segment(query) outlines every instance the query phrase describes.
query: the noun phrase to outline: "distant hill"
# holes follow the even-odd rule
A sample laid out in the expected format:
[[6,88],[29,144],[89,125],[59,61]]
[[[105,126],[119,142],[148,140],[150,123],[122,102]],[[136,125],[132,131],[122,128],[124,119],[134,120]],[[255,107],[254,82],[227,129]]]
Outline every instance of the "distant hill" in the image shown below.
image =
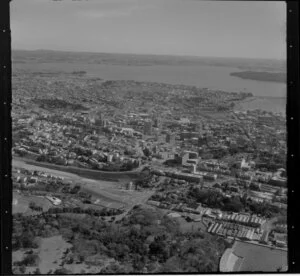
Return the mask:
[[277,82],[281,82],[285,83],[286,81],[286,74],[282,72],[266,72],[248,71],[245,71],[241,72],[234,72],[230,74],[230,75],[238,77],[244,79],[255,80],[260,81]]
[[12,55],[13,63],[56,63],[58,62],[94,64],[108,64],[115,65],[138,66],[167,65],[172,66],[188,65],[195,66],[205,65],[212,66],[222,66],[238,68],[244,70],[257,70],[285,72],[285,62],[281,60],[259,59],[235,58],[204,57],[186,56],[156,55],[121,54],[119,53],[102,53],[80,52],[59,51],[45,50],[36,50],[32,51],[22,50],[13,50]]

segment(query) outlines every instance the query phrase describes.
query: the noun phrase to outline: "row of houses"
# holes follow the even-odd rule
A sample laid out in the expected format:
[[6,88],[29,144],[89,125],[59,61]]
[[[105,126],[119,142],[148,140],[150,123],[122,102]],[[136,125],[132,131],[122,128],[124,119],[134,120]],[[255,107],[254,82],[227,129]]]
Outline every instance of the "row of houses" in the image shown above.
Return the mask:
[[169,177],[179,179],[188,181],[192,182],[201,183],[203,181],[203,177],[202,175],[198,175],[189,173],[177,172],[165,172],[165,175]]
[[171,178],[179,179],[180,180],[184,180],[190,182],[202,183],[204,179],[205,180],[212,181],[216,180],[217,176],[216,174],[212,174],[205,172],[196,172],[195,169],[191,171],[193,172],[191,173],[182,172],[174,171],[175,172],[170,171],[154,170],[152,171],[154,175],[155,174],[161,176],[167,176]]
[[262,226],[266,221],[266,219],[253,215],[242,213],[227,213],[220,210],[214,210],[209,208],[205,208],[199,207],[198,210],[202,209],[203,210],[199,212],[206,217],[208,217],[222,221],[230,222],[238,224],[248,226],[255,227],[257,228]]
[[228,237],[236,237],[241,239],[250,240],[256,240],[260,238],[261,234],[260,232],[257,232],[255,228],[248,227],[242,226],[236,227],[236,225],[232,224],[228,224],[221,222],[215,222],[210,225],[207,230],[209,233],[223,236]]
[[260,227],[267,221],[264,219],[253,215],[251,216],[247,214],[238,214],[234,213],[236,214],[225,214],[222,216],[222,220],[229,221],[241,224],[250,225],[254,227]]
[[181,203],[177,204],[173,204],[161,202],[153,200],[149,200],[148,199],[147,204],[157,207],[165,209],[167,209],[180,212],[184,212],[188,214],[191,214],[200,215],[201,213],[198,208],[196,209],[187,207],[186,204]]
[[24,169],[21,168],[17,170],[17,174],[24,174],[30,176],[30,175],[35,176],[39,176],[47,178],[55,179],[60,180],[64,180],[64,177],[53,175],[52,174],[40,171],[31,171]]

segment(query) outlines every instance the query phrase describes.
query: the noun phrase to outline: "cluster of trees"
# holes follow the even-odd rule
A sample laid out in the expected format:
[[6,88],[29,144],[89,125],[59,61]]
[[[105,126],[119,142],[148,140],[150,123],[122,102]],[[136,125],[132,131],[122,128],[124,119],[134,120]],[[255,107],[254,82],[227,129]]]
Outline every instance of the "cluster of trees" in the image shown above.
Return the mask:
[[246,210],[249,210],[254,213],[257,214],[261,215],[267,218],[271,218],[279,215],[283,215],[287,212],[285,210],[281,209],[277,206],[264,202],[263,203],[257,202],[251,200],[247,200],[246,205]]
[[81,186],[77,184],[78,185],[71,185],[70,183],[66,183],[60,180],[48,180],[44,181],[39,181],[36,185],[28,187],[23,186],[25,185],[20,185],[20,189],[25,190],[29,190],[33,192],[36,191],[44,191],[52,193],[56,193],[61,192],[67,194],[79,195],[81,197],[88,197],[84,193],[79,190],[81,190]]
[[35,266],[37,263],[39,259],[38,255],[35,253],[30,253],[29,255],[28,253],[22,261],[18,261],[14,263],[14,265],[19,266],[26,266],[24,267],[31,266]]
[[122,163],[122,165],[120,169],[120,171],[130,171],[136,168],[138,168],[139,164],[138,162],[124,162],[126,163]]
[[231,109],[233,107],[231,105],[227,104],[224,103],[223,105],[219,105],[216,107],[217,111],[222,112],[223,111],[227,111]]
[[226,197],[221,193],[217,191],[209,190],[203,190],[197,187],[194,187],[189,190],[188,195],[196,200],[196,201],[206,205],[212,208],[215,208],[220,209],[226,211],[238,212],[242,211],[243,207],[244,207],[242,203],[239,198],[239,197],[230,198]]
[[[84,262],[93,256],[94,263],[98,262],[100,273],[137,273],[192,272],[207,272],[218,271],[219,260],[222,254],[228,245],[224,239],[215,237],[203,232],[187,233],[180,233],[177,222],[165,216],[161,212],[150,209],[137,206],[118,224],[110,224],[106,222],[92,217],[84,218],[75,218],[57,215],[57,216],[47,216],[43,215],[31,218],[20,216],[14,219],[18,220],[17,225],[22,225],[23,230],[38,236],[46,234],[51,235],[47,229],[52,229],[52,235],[60,234],[70,242],[74,246],[68,254],[66,262],[70,264],[75,261]],[[115,261],[105,268],[101,268],[100,264],[102,259],[113,258]],[[18,239],[22,239],[22,235],[21,231]]]
[[80,192],[81,188],[80,185],[71,186],[70,184],[66,184],[61,188],[61,192],[65,193],[65,194],[69,193],[67,194],[78,194],[82,192]]
[[276,225],[273,229],[274,232],[281,233],[287,233],[287,228],[279,226],[280,225]]
[[138,179],[134,181],[134,185],[135,187],[148,188],[153,187],[153,183],[158,181],[158,177],[152,174],[148,168],[145,168],[140,174],[139,179]]
[[73,71],[72,74],[75,75],[85,75],[86,73],[86,71]]
[[34,233],[29,229],[26,229],[26,231],[22,231],[18,233],[16,233],[15,228],[12,237],[12,248],[13,250],[17,250],[21,248],[27,249],[28,248],[37,248],[38,246],[37,242],[36,241]]
[[229,154],[229,151],[227,149],[223,149],[222,148],[215,150],[212,152],[211,153],[213,154],[213,158],[216,159],[221,159]]
[[36,202],[31,201],[29,204],[29,208],[35,211],[43,211],[43,208],[35,203]]
[[130,171],[138,167],[139,165],[139,163],[137,162],[120,162],[116,163],[113,163],[103,167],[101,170],[106,171]]
[[69,207],[57,208],[53,207],[48,209],[47,213],[50,214],[68,213],[85,214],[98,217],[99,216],[115,216],[120,214],[124,211],[117,209],[110,209],[104,208],[100,210],[98,210],[90,208],[85,209],[78,207]]
[[235,212],[249,211],[255,214],[258,214],[267,218],[274,217],[280,215],[284,215],[284,210],[282,210],[278,207],[268,203],[264,202],[263,203],[252,201],[251,199],[247,199],[247,197],[241,197],[239,196],[228,198],[218,191],[210,190],[203,190],[197,187],[191,187],[188,193],[188,196],[193,199],[212,208],[221,209],[219,210]]
[[80,104],[77,104],[65,101],[66,100],[56,99],[34,99],[33,102],[37,104],[42,108],[49,109],[57,109],[64,108],[62,109],[80,110],[86,110],[88,109]]
[[80,147],[75,147],[71,150],[79,156],[92,157],[93,155],[93,153],[91,149],[88,149]]
[[66,159],[64,157],[60,156],[52,156],[52,154],[48,154],[50,153],[46,154],[41,154],[35,158],[35,161],[39,162],[50,163],[57,165],[64,166],[66,166]]

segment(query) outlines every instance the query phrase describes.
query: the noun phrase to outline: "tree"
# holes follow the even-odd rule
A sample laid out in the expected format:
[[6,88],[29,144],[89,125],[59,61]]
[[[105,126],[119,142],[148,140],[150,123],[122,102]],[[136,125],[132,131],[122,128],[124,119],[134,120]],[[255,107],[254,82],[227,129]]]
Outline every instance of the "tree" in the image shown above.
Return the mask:
[[181,259],[175,256],[170,258],[169,258],[166,262],[161,269],[163,273],[170,273],[183,272],[182,268],[180,267],[181,265]]
[[32,266],[36,264],[38,258],[37,254],[30,254],[26,256],[22,262],[22,264],[24,264],[26,266]]
[[20,266],[20,272],[23,274],[25,274],[26,268],[26,266],[24,264]]
[[243,205],[239,199],[236,198],[231,200],[230,199],[229,203],[225,204],[224,206],[224,210],[229,211],[235,212],[239,212],[243,209]]
[[36,268],[35,272],[34,270],[34,274],[41,275],[42,274],[39,268]]
[[53,273],[57,275],[62,275],[71,274],[71,271],[65,268],[58,268],[60,269],[56,269]]
[[47,156],[44,154],[40,155],[36,158],[36,161],[41,162],[46,162],[47,160]]
[[36,248],[37,246],[37,245],[34,241],[34,234],[33,236],[32,232],[27,232],[23,233],[20,237],[20,241],[21,247],[26,248]]
[[114,262],[115,263],[111,263],[107,266],[102,269],[101,268],[100,274],[115,274],[124,273],[123,269],[122,268],[118,263]]
[[73,194],[77,194],[81,188],[80,185],[76,185],[71,189],[70,193]]
[[143,149],[143,152],[146,157],[149,157],[151,155],[151,151],[147,148]]
[[149,255],[156,256],[157,259],[164,262],[169,258],[169,252],[167,244],[165,241],[163,241],[161,237],[156,237],[154,241],[149,245]]

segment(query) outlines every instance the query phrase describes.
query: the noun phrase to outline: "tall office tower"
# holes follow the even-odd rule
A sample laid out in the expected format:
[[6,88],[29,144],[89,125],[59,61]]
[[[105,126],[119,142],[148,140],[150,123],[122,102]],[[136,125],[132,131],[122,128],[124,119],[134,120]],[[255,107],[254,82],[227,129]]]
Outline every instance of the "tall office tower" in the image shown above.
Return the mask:
[[103,122],[102,123],[103,119],[103,116],[101,112],[99,111],[98,111],[95,116],[95,125],[100,126],[102,126]]
[[96,117],[98,120],[102,120],[103,119],[103,115],[101,111],[97,111],[96,113]]
[[203,130],[203,124],[201,120],[198,124],[198,132],[200,136],[202,136],[204,131]]
[[101,122],[101,124],[103,127],[107,127],[108,125],[108,120],[106,119],[102,119]]
[[166,142],[173,145],[175,144],[175,134],[171,133],[168,133],[166,136]]
[[161,118],[157,117],[154,119],[154,127],[159,128],[162,126]]
[[198,138],[198,147],[201,147],[206,144],[207,140],[206,141],[206,136],[202,135],[201,134]]
[[152,135],[152,122],[150,119],[149,121],[145,121],[144,124],[144,135]]

